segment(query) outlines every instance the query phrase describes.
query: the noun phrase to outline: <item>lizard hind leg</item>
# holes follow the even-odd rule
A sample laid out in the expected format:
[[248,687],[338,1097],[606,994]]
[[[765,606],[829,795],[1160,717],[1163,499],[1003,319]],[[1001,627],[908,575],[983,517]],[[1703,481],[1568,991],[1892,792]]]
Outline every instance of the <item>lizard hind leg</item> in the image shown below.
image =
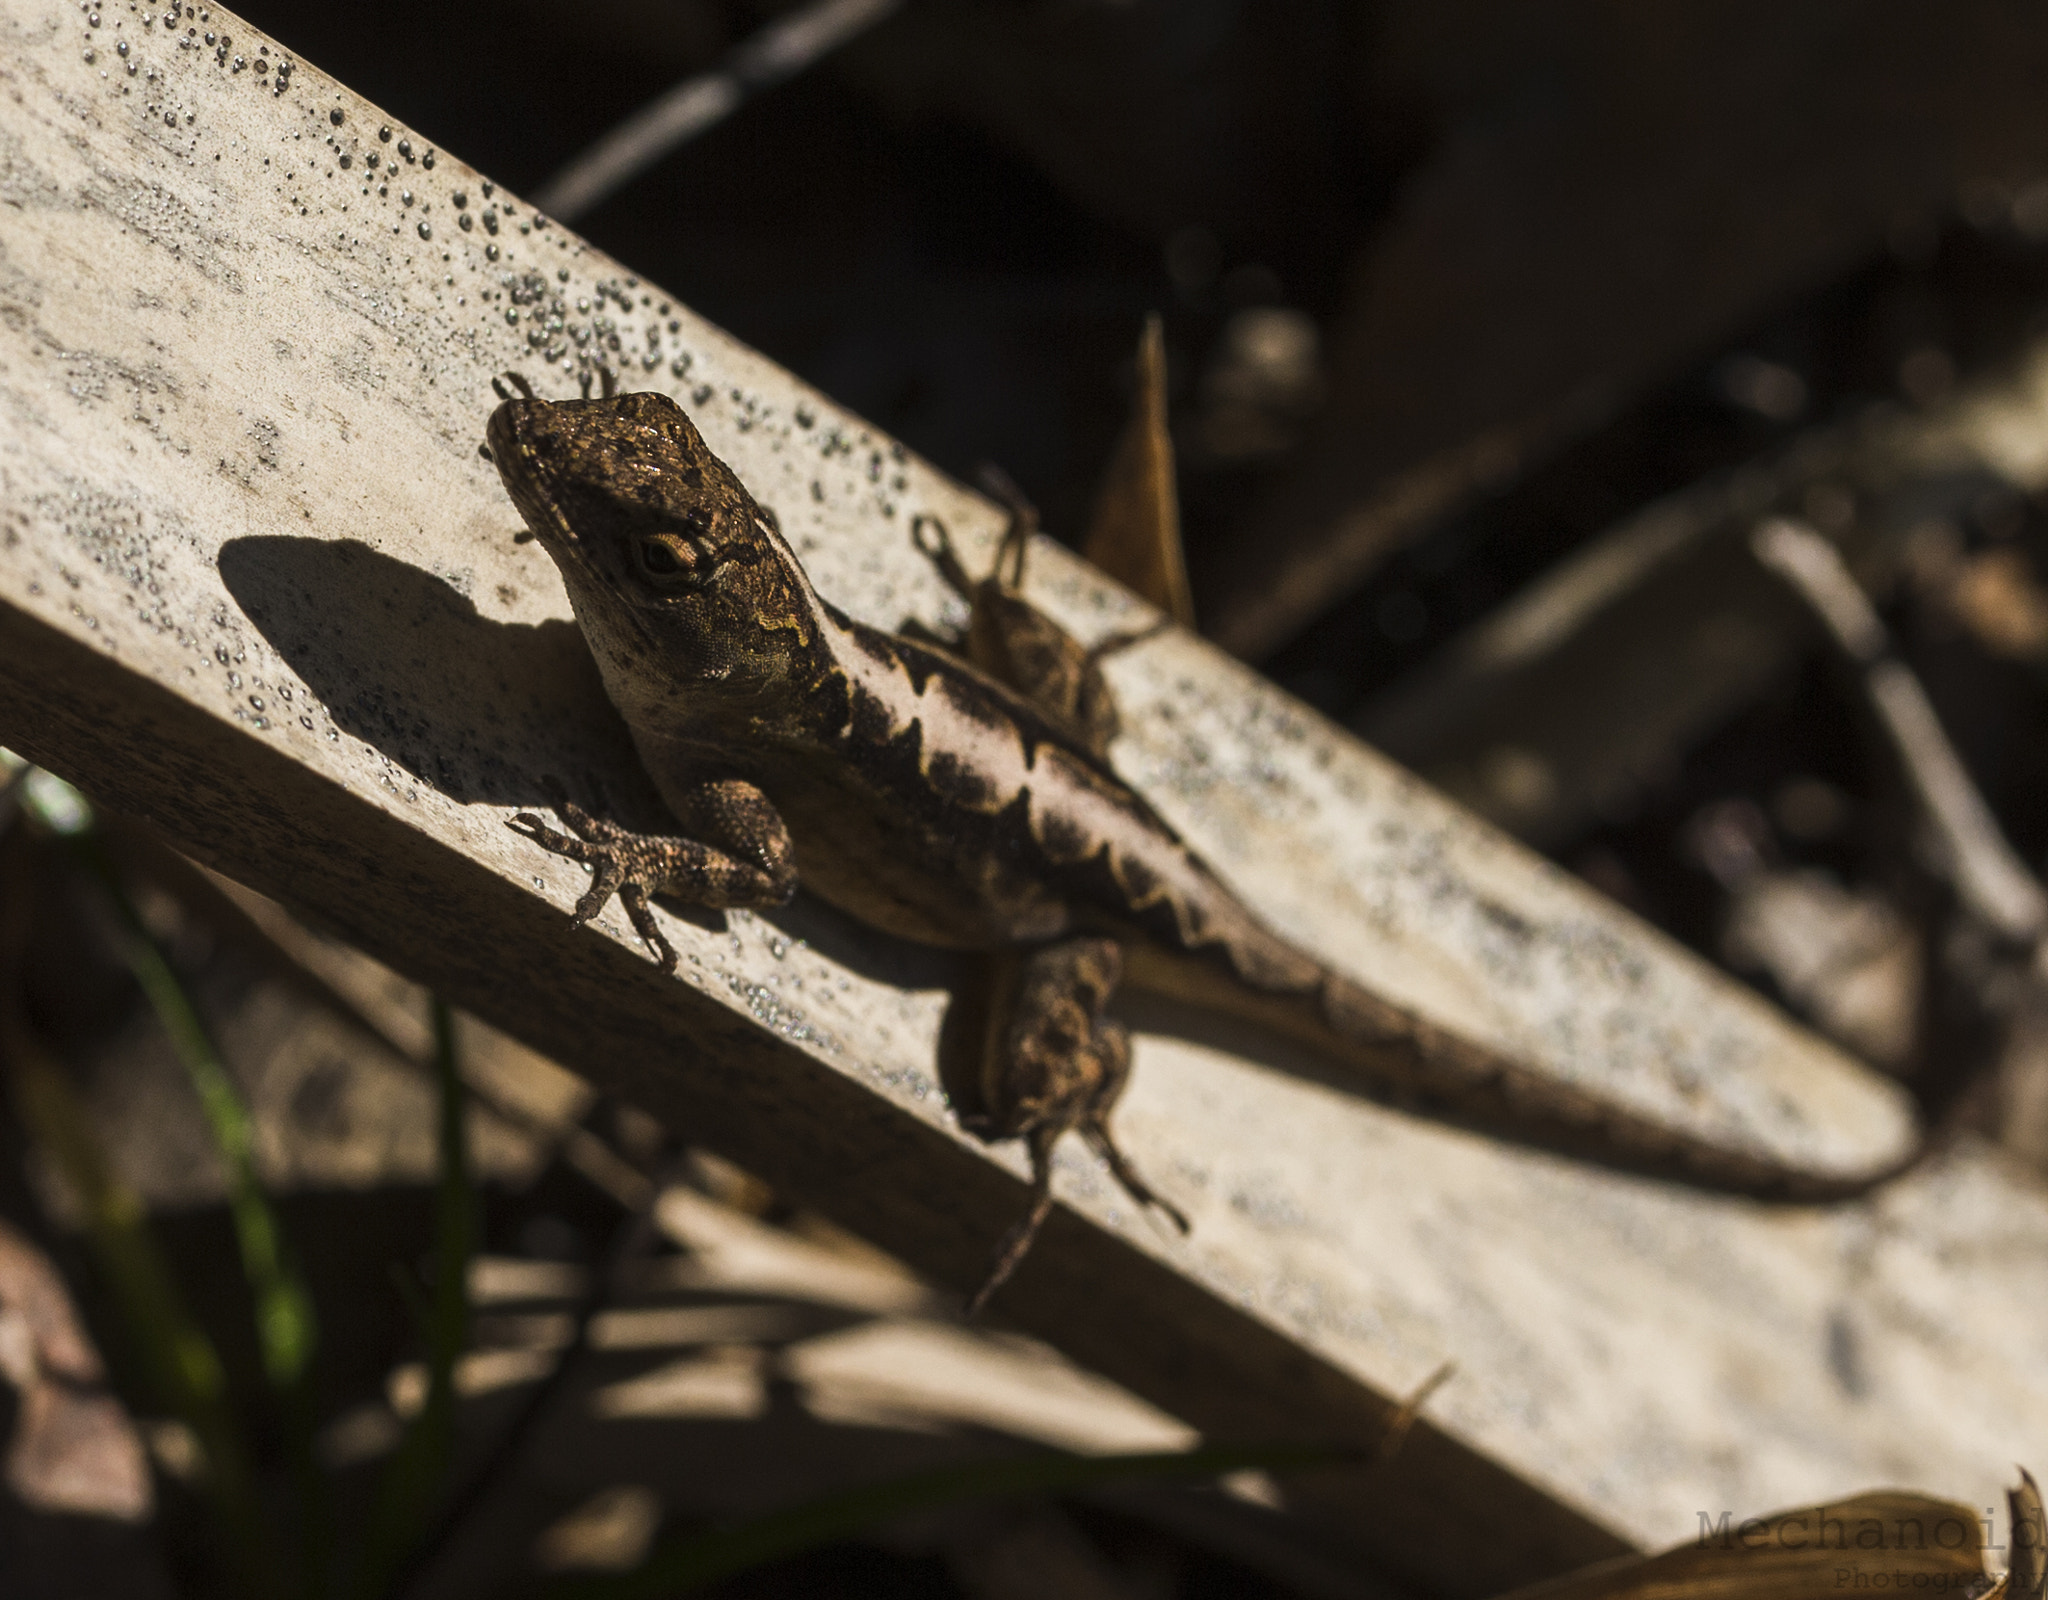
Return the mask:
[[1104,1022],[1099,1029],[1099,1053],[1104,1065],[1102,1081],[1078,1127],[1084,1139],[1097,1153],[1122,1188],[1141,1206],[1161,1211],[1184,1236],[1192,1227],[1183,1210],[1153,1190],[1117,1144],[1109,1125],[1109,1114],[1130,1076],[1128,1031],[1116,1022]]
[[1146,1184],[1116,1146],[1108,1125],[1109,1114],[1129,1080],[1130,1048],[1127,1030],[1103,1014],[1122,972],[1122,949],[1113,939],[1080,936],[1021,956],[993,956],[981,981],[966,985],[955,1003],[963,1005],[963,1029],[978,1034],[979,1114],[962,1122],[984,1139],[1022,1137],[1029,1145],[1034,1173],[1030,1208],[999,1245],[987,1277],[969,1304],[969,1317],[978,1313],[1021,1263],[1051,1210],[1051,1154],[1060,1137],[1070,1130],[1080,1132],[1136,1203],[1162,1210],[1185,1232],[1187,1219]]

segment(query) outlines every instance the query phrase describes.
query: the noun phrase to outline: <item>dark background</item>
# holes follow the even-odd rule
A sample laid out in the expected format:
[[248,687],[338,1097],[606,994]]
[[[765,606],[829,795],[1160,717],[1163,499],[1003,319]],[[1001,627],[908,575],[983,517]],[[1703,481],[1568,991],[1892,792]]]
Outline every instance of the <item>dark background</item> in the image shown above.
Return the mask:
[[[1879,467],[1787,467],[1887,422],[1934,419],[2030,357],[2048,329],[2048,12],[1999,0],[1681,0],[1649,7],[1629,0],[910,0],[888,22],[676,151],[574,225],[601,248],[961,478],[995,461],[1039,504],[1052,535],[1077,541],[1128,406],[1139,325],[1161,312],[1197,621],[1213,639],[1908,1085],[1927,1109],[2048,1165],[2048,1007],[1955,903],[1852,678],[1746,555],[1746,525],[1764,507],[1808,516],[1844,542],[2007,836],[2038,874],[2048,845],[2048,518],[2034,486],[1998,481],[1885,497]],[[449,0],[314,6],[259,0],[241,14],[442,147],[527,196],[623,115],[727,52],[786,8],[740,0]],[[1460,640],[1671,496],[1714,505],[1723,530],[1678,578],[1625,592],[1551,663],[1488,679],[1460,668]],[[345,1391],[369,1395],[409,1337],[400,1309],[367,1282],[428,1225],[426,1193],[393,1181],[380,1196],[294,1198],[297,1236],[319,1242]],[[102,1057],[145,1013],[78,885],[46,865],[27,1010],[115,1104],[126,1095]],[[1228,1555],[1094,1504],[1068,1508],[1082,1543],[1145,1595],[1309,1594],[1255,1538]],[[999,1594],[961,1565],[983,1530],[934,1553],[854,1543],[730,1587],[730,1594]],[[618,1209],[558,1164],[491,1197],[491,1249],[590,1259]],[[224,1016],[235,1016],[266,971],[157,860],[174,950]],[[166,1225],[224,1343],[238,1336],[219,1207]],[[1684,651],[1730,618],[1748,628],[1733,661]],[[172,1567],[184,1578],[205,1567],[171,1528]],[[685,1450],[770,1449],[736,1430]],[[33,1215],[30,1192],[9,1176],[5,1211]]]

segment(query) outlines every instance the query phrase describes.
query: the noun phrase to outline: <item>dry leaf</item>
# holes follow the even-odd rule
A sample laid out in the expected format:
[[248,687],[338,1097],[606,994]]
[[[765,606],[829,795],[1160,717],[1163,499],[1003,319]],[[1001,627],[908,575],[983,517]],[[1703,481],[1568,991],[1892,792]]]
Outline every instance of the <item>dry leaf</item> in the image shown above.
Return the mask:
[[2048,1526],[2044,1526],[2043,1503],[2039,1488],[2029,1472],[2022,1466],[2020,1484],[2008,1493],[2011,1546],[2006,1584],[2011,1600],[2041,1600],[2048,1587]]
[[1165,354],[1161,321],[1156,314],[1148,318],[1139,345],[1133,415],[1111,459],[1083,550],[1087,559],[1185,626],[1193,627],[1193,612],[1181,540],[1174,450],[1167,423]]
[[153,1488],[139,1436],[119,1402],[104,1390],[102,1366],[54,1266],[22,1234],[0,1221],[0,1375],[18,1391],[19,1404],[5,1458],[6,1485],[27,1505],[39,1511],[75,1513],[137,1522],[150,1514]]
[[2025,661],[2048,660],[2048,592],[2034,579],[2024,551],[2008,546],[1983,552],[1963,563],[1946,590],[1947,605],[1987,650],[2010,659]]
[[2001,1584],[1984,1567],[1984,1527],[1972,1508],[1910,1492],[1880,1491],[1740,1522],[1727,1515],[1713,1521],[1703,1512],[1698,1537],[1656,1556],[1622,1558],[1517,1591],[1501,1600],[1817,1600],[1820,1595],[1846,1596],[1910,1594],[1988,1599]]

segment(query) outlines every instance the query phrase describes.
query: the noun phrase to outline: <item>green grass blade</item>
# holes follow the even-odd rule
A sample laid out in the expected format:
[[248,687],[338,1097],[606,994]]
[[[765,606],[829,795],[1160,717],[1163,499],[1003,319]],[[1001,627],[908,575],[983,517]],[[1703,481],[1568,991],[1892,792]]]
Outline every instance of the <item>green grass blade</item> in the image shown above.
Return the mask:
[[126,937],[122,952],[169,1037],[199,1099],[228,1176],[230,1209],[244,1271],[255,1303],[258,1338],[267,1378],[279,1393],[290,1393],[305,1377],[317,1343],[317,1326],[310,1296],[288,1256],[280,1226],[255,1169],[255,1136],[252,1116],[187,992],[147,931],[136,908],[96,839],[78,834],[72,844],[111,901]]
[[311,1296],[291,1257],[282,1228],[255,1167],[255,1122],[192,998],[146,928],[130,895],[94,833],[81,827],[69,836],[76,854],[110,900],[124,935],[123,955],[170,1040],[198,1098],[228,1178],[229,1208],[245,1279],[252,1299],[257,1340],[266,1378],[282,1410],[292,1481],[298,1503],[303,1565],[309,1593],[324,1590],[329,1515],[325,1481],[312,1451],[318,1408],[310,1383],[319,1330]]
[[438,1134],[440,1165],[437,1199],[436,1278],[430,1323],[430,1347],[435,1371],[449,1388],[454,1365],[467,1344],[469,1320],[467,1274],[477,1247],[478,1198],[469,1167],[466,1136],[466,1091],[460,1074],[452,1011],[438,996],[431,1002],[435,1047],[434,1065],[439,1113]]
[[252,1594],[285,1594],[284,1563],[273,1531],[259,1504],[245,1438],[228,1402],[224,1372],[214,1347],[186,1307],[136,1194],[113,1171],[63,1071],[17,1026],[0,1029],[21,1120],[61,1171],[82,1206],[87,1238],[156,1402],[192,1430],[204,1454],[203,1492],[214,1510],[229,1559]]
[[616,1576],[582,1576],[558,1580],[543,1591],[545,1600],[665,1600],[757,1566],[784,1559],[905,1515],[978,1500],[1067,1493],[1145,1482],[1199,1480],[1241,1470],[1301,1468],[1371,1460],[1377,1452],[1333,1446],[1269,1445],[1259,1446],[1205,1446],[1190,1451],[1100,1456],[1039,1455],[923,1471],[876,1484],[830,1494],[778,1512],[664,1543],[634,1572]]
[[411,1421],[382,1481],[354,1592],[367,1600],[383,1594],[401,1572],[447,1491],[453,1455],[455,1411],[454,1370],[469,1336],[468,1272],[477,1242],[477,1197],[470,1173],[466,1140],[465,1093],[459,1072],[452,1014],[438,997],[433,1004],[439,1142],[434,1283],[425,1321],[429,1382],[421,1410]]

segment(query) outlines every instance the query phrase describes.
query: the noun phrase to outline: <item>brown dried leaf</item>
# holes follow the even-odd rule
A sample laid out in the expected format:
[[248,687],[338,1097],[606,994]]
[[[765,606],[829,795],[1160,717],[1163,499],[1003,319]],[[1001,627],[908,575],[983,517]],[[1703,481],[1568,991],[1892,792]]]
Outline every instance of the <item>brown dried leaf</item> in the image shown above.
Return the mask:
[[2029,1472],[2022,1466],[2020,1484],[2008,1492],[2011,1534],[2011,1550],[2006,1587],[2013,1600],[2041,1600],[2048,1591],[2048,1526],[2044,1526],[2043,1500],[2038,1486]]
[[152,1485],[139,1436],[119,1401],[101,1388],[102,1366],[54,1266],[27,1238],[0,1221],[0,1374],[18,1391],[19,1405],[5,1453],[4,1480],[22,1502],[34,1509],[139,1521],[152,1510]]
[[1182,546],[1173,443],[1167,425],[1166,372],[1162,324],[1157,314],[1148,317],[1139,345],[1133,415],[1110,461],[1083,550],[1087,559],[1185,626],[1193,626],[1193,611]]
[[77,1384],[95,1384],[103,1378],[103,1368],[58,1272],[45,1254],[13,1226],[0,1219],[0,1307],[20,1317],[33,1339],[36,1365],[42,1373],[53,1374]]
[[1972,1508],[1911,1492],[1878,1491],[1845,1500],[1736,1523],[1729,1517],[1710,1524],[1704,1512],[1699,1537],[1655,1556],[1622,1558],[1517,1591],[1501,1600],[1817,1600],[1822,1594],[1907,1592],[1988,1600],[2000,1583],[1985,1571],[1982,1526]]

